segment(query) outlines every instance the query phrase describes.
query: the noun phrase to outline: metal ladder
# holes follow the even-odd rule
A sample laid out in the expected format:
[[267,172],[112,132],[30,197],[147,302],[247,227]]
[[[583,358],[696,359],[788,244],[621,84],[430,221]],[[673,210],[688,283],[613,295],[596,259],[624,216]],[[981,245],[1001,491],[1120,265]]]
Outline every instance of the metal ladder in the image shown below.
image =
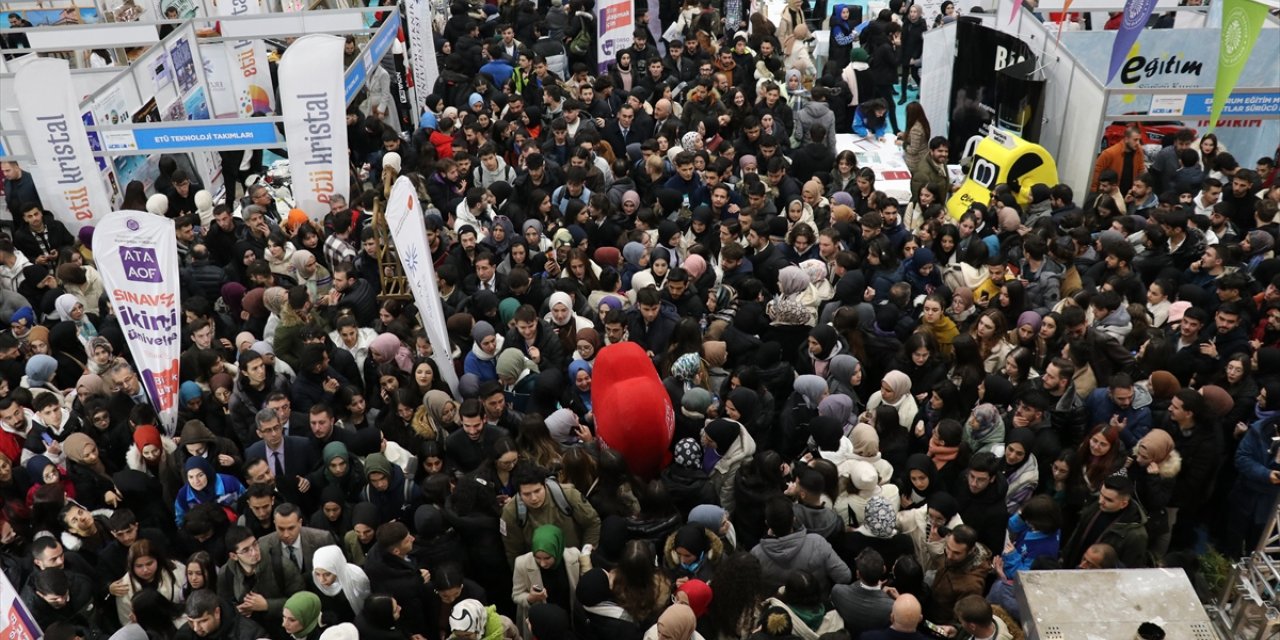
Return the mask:
[[1216,603],[1207,608],[1211,618],[1224,638],[1235,640],[1280,640],[1280,500],[1272,508],[1272,517],[1254,552],[1234,563],[1232,573]]

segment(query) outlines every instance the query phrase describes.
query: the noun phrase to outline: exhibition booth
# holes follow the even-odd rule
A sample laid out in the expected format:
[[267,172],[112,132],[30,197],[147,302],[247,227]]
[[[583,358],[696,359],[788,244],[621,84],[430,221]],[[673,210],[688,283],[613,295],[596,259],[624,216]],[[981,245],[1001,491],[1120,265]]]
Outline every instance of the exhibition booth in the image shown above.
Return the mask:
[[[1106,128],[1115,123],[1136,123],[1154,128],[1165,123],[1194,128],[1200,136],[1207,131],[1217,75],[1221,28],[1140,29],[1132,46],[1118,60],[1118,73],[1108,82],[1116,30],[1063,31],[1025,11],[1011,17],[1005,13],[971,15],[926,32],[920,100],[931,122],[949,122],[953,162],[971,136],[980,135],[992,124],[1045,147],[1056,160],[1063,183],[1086,186]],[[1256,158],[1276,155],[1280,131],[1280,36],[1275,17],[1268,17],[1229,97],[1214,132],[1222,144],[1244,166],[1252,167]],[[1105,9],[1121,11],[1122,2],[1109,2]]]

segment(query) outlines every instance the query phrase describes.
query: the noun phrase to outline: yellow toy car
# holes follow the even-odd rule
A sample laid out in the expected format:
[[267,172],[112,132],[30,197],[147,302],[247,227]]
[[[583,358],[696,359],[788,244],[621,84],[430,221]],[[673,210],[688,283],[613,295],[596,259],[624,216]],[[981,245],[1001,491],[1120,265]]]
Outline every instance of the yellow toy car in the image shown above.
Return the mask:
[[947,200],[947,208],[953,218],[959,219],[974,202],[989,204],[992,190],[999,184],[1009,184],[1020,205],[1027,206],[1031,201],[1031,187],[1036,184],[1057,185],[1059,180],[1055,160],[1044,148],[1000,129],[992,128],[987,137],[981,139],[971,153],[967,148],[965,155],[972,157],[967,177],[958,190]]

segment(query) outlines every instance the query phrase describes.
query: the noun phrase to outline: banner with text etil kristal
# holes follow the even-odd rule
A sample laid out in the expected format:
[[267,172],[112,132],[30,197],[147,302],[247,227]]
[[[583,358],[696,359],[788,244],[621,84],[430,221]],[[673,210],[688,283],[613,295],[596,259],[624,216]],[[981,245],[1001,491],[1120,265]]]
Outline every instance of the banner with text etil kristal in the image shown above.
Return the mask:
[[[14,96],[0,97],[0,105],[7,101],[14,102],[37,169],[33,172],[43,204],[74,233],[84,226],[90,226],[110,211],[111,203],[92,152],[73,86],[68,61],[56,58],[38,58],[24,62],[14,76]],[[17,218],[22,212],[10,212]],[[33,261],[39,256],[26,256]]]
[[344,83],[343,38],[331,35],[315,34],[302,37],[289,45],[279,64],[280,99],[291,172],[293,195],[297,206],[314,219],[321,219],[330,212],[329,199],[337,194],[346,198],[349,185],[349,169],[345,115],[346,108]]
[[156,411],[165,432],[172,437],[176,432],[179,381],[180,329],[179,265],[174,222],[170,219],[139,211],[123,210],[107,215],[95,228],[95,258],[108,295],[132,355],[142,386]]
[[451,358],[451,342],[448,336],[431,254],[428,246],[423,211],[413,184],[408,177],[400,176],[393,185],[385,211],[386,221],[398,255],[433,349],[432,357],[456,398],[458,391],[458,382]]
[[1209,132],[1214,129],[1227,100],[1234,89],[1255,45],[1267,16],[1268,9],[1266,5],[1250,0],[1224,0],[1219,52],[1219,61],[1209,122]]

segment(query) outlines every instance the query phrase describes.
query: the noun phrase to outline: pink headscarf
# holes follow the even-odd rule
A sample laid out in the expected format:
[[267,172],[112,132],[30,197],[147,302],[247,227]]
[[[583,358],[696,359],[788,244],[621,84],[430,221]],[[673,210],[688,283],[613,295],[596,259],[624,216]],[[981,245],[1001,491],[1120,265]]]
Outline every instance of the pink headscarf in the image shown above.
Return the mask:
[[707,264],[705,260],[700,256],[696,254],[689,254],[685,259],[683,263],[683,267],[692,278],[697,279],[706,272]]
[[371,343],[369,349],[379,363],[394,360],[398,367],[410,374],[413,370],[413,358],[408,348],[402,343],[398,337],[390,333],[381,333]]

